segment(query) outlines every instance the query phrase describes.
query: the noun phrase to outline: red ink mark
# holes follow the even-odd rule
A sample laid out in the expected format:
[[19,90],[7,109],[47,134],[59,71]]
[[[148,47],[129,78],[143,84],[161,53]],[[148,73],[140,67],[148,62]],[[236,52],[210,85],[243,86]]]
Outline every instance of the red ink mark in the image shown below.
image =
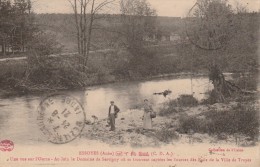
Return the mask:
[[0,151],[7,152],[8,151],[9,152],[13,150],[14,148],[14,143],[12,141],[8,140],[4,140],[0,142]]

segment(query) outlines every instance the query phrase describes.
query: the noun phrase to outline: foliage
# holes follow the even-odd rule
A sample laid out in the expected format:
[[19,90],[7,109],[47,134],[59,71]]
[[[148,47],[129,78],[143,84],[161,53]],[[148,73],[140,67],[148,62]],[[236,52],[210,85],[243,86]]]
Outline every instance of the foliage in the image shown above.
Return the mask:
[[209,128],[209,132],[211,133],[215,133],[220,134],[218,133],[224,132],[229,134],[240,133],[251,137],[252,138],[257,137],[259,133],[259,114],[257,109],[256,109],[252,106],[241,104],[240,104],[230,110],[231,111],[223,111],[219,112],[215,111],[213,112],[209,112],[207,116],[207,119],[211,120]]
[[191,9],[189,13],[190,21],[186,22],[188,23],[186,28],[189,39],[194,45],[202,49],[215,50],[223,48],[233,35],[232,33],[234,29],[232,26],[234,21],[232,15],[233,12],[231,6],[224,0],[198,0],[195,6]]
[[[234,30],[236,32],[225,46],[225,47],[219,50],[212,51],[196,48],[193,52],[192,49],[191,44],[187,43],[185,28],[183,23],[188,18],[169,18],[156,16],[155,26],[161,29],[166,29],[165,31],[173,32],[174,27],[178,27],[177,34],[181,34],[183,42],[177,44],[168,42],[164,45],[149,47],[149,49],[154,50],[157,58],[153,60],[156,61],[153,65],[157,72],[159,74],[191,71],[191,67],[194,72],[206,71],[213,59],[220,67],[225,72],[248,72],[257,71],[258,67],[258,56],[257,51],[258,47],[257,43],[259,26],[259,14],[255,13],[246,13],[242,14],[237,14],[232,16]],[[96,24],[101,26],[103,29],[96,29],[93,33],[93,39],[91,47],[91,50],[113,48],[115,48],[120,51],[123,58],[122,65],[118,64],[118,68],[113,69],[119,73],[122,71],[127,77],[130,64],[126,64],[130,61],[131,56],[125,57],[124,55],[128,55],[131,53],[123,53],[126,46],[126,36],[124,35],[123,22],[120,15],[107,15],[105,19],[100,19],[96,20]],[[46,26],[42,27],[46,31],[50,31],[57,34],[57,38],[60,43],[65,46],[63,52],[75,52],[76,42],[73,24],[73,15],[69,14],[37,14],[36,16],[38,23]],[[108,56],[104,61],[109,61],[113,60],[114,56]],[[143,45],[148,45],[146,40]],[[137,59],[141,56],[137,55]],[[110,57],[112,60],[107,60]]]
[[209,91],[205,93],[207,97],[207,98],[202,100],[200,104],[212,104],[210,105],[217,103],[217,99],[218,99],[216,92],[214,90],[210,90],[212,91]]
[[10,48],[13,54],[18,51],[25,52],[27,45],[28,41],[32,38],[32,34],[35,30],[35,25],[32,23],[34,22],[33,15],[31,12],[32,5],[30,0],[16,0],[13,2],[10,0],[3,0],[1,1],[0,2],[0,44],[2,47],[2,52],[4,57],[8,50],[9,52]]
[[139,75],[143,76],[152,75],[154,68],[153,64],[156,62],[155,52],[152,52],[145,48],[146,43],[154,36],[156,27],[156,12],[150,5],[146,0],[120,0],[121,18],[121,24],[122,26],[120,30],[120,35],[122,33],[123,43],[129,52],[132,56],[129,62],[130,70]]
[[114,2],[114,0],[104,0],[100,1],[92,0],[79,0],[81,1],[73,0],[68,0],[72,7],[75,19],[74,20],[77,37],[78,54],[82,56],[80,62],[79,60],[79,64],[82,64],[82,72],[86,72],[87,65],[89,57],[90,49],[90,47],[92,43],[92,35],[96,25],[94,25],[96,20],[101,18],[97,18],[97,14],[103,9],[110,4]]
[[[40,83],[48,81],[48,78],[52,76],[57,70],[57,69],[58,58],[56,58],[51,55],[55,54],[60,53],[61,49],[61,47],[57,41],[56,40],[54,35],[45,33],[43,32],[39,32],[36,34],[34,34],[34,36],[30,43],[27,53],[28,54],[27,59],[28,67],[26,73],[25,79],[28,79],[35,83]],[[52,62],[57,62],[55,63]]]
[[162,128],[161,130],[156,131],[156,135],[159,140],[163,142],[168,143],[175,139],[176,141],[179,137],[175,130],[166,128]]
[[132,57],[130,58],[129,67],[130,65],[130,70],[136,74],[140,75],[141,77],[146,76],[151,76],[158,73],[157,70],[157,63],[159,59],[154,51],[147,49],[144,48],[136,50],[132,53]]
[[179,127],[177,131],[181,133],[184,133],[188,134],[192,132],[195,133],[208,133],[208,125],[209,127],[208,121],[204,119],[204,120],[201,119],[194,116],[190,117],[186,115],[180,118],[180,123]]
[[163,104],[163,106],[160,110],[159,115],[162,116],[168,116],[174,113],[178,113],[180,111],[176,110],[177,106],[177,101],[175,100],[171,100]]
[[258,111],[254,106],[246,104],[238,104],[238,105],[234,107],[227,111],[219,111],[213,110],[206,113],[204,113],[205,117],[204,119],[199,118],[195,117],[188,117],[186,116],[180,119],[180,126],[178,130],[179,132],[183,133],[187,133],[191,130],[196,133],[204,133],[215,134],[219,135],[222,133],[231,134],[229,135],[239,134],[243,134],[252,138],[253,139],[259,136],[259,115]]
[[[238,92],[233,94],[230,98],[227,99],[228,101],[233,100],[241,102],[249,101],[253,101],[256,100],[257,96],[257,94],[253,93],[255,91],[257,91],[257,87],[258,79],[257,77],[258,73],[242,74],[237,73],[232,75],[233,79],[230,81],[232,82],[238,86],[242,90],[247,92],[248,91],[249,93]],[[213,104],[218,102],[218,98],[217,93],[213,90],[210,91],[205,93],[206,94],[206,98],[202,100],[201,104]],[[250,91],[251,91],[252,91],[251,94]]]
[[145,38],[149,37],[154,34],[155,30],[156,17],[156,12],[150,5],[146,0],[120,0],[121,15],[122,29],[122,33],[125,39],[125,45],[134,56],[137,49],[142,49],[144,45],[145,41]]
[[258,73],[252,73],[250,74],[242,74],[242,76],[238,76],[238,77],[234,79],[234,83],[242,89],[242,90],[255,91],[257,90],[258,78]]
[[159,115],[162,116],[166,116],[170,115],[174,113],[178,113],[182,111],[181,107],[192,107],[198,105],[198,100],[191,95],[180,95],[177,99],[171,100],[167,102],[165,102],[160,110]]
[[192,107],[198,105],[198,100],[191,95],[181,95],[179,96],[181,97],[177,98],[177,102],[178,106],[187,107]]

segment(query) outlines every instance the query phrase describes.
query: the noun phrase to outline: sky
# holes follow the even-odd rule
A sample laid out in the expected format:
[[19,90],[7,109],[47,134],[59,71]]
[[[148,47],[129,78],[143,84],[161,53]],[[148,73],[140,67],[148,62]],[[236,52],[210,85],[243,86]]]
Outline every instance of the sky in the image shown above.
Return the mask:
[[[195,4],[196,0],[147,0],[151,5],[151,6],[157,10],[158,17],[159,16],[182,17],[186,16],[190,8]],[[68,0],[34,0],[34,11],[37,13],[72,13],[72,10]],[[250,11],[260,11],[260,0],[229,0],[229,1],[233,7],[236,1],[246,6],[249,10]],[[116,13],[115,11],[119,11],[117,6],[114,7],[114,11]]]

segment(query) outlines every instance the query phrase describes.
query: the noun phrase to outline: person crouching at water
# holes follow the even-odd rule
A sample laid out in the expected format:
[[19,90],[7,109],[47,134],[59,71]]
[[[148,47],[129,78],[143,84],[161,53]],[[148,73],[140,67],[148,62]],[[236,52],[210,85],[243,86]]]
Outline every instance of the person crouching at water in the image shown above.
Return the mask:
[[150,115],[153,110],[151,105],[149,105],[149,103],[147,99],[145,99],[144,102],[144,108],[143,123],[143,129],[152,129],[152,120],[151,115]]
[[110,104],[111,104],[109,108],[108,118],[109,118],[111,128],[110,131],[114,131],[115,129],[115,118],[117,118],[117,115],[120,110],[115,104],[114,106],[114,101],[111,101]]

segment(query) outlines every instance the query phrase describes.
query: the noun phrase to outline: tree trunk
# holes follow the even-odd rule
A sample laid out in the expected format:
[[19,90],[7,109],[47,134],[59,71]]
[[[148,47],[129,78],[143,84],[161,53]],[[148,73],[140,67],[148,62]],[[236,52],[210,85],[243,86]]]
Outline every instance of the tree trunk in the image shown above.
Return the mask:
[[88,35],[86,50],[86,54],[84,58],[84,66],[83,64],[84,68],[84,72],[86,69],[86,68],[89,56],[90,48],[91,41],[92,29],[94,18],[94,14],[95,16],[94,10],[95,0],[93,0],[92,3],[91,12],[91,16],[89,25],[88,30]]
[[21,34],[20,38],[21,42],[20,40],[21,44],[20,42],[19,53],[22,49],[22,46],[24,41],[23,36],[23,30],[21,30]]
[[12,45],[11,43],[12,47],[12,53],[14,56],[14,34],[12,33],[11,41]]
[[226,101],[226,98],[232,97],[233,93],[238,92],[242,92],[242,91],[239,87],[232,83],[226,80],[225,79],[225,78],[219,67],[216,65],[211,65],[209,69],[209,79],[211,80],[214,87],[213,91],[214,91],[216,99],[214,100],[217,102],[222,103]]
[[2,53],[4,57],[6,55],[5,46],[5,40],[3,38],[2,49]]
[[6,50],[8,54],[9,52],[9,45],[6,45],[5,43],[5,52]]

